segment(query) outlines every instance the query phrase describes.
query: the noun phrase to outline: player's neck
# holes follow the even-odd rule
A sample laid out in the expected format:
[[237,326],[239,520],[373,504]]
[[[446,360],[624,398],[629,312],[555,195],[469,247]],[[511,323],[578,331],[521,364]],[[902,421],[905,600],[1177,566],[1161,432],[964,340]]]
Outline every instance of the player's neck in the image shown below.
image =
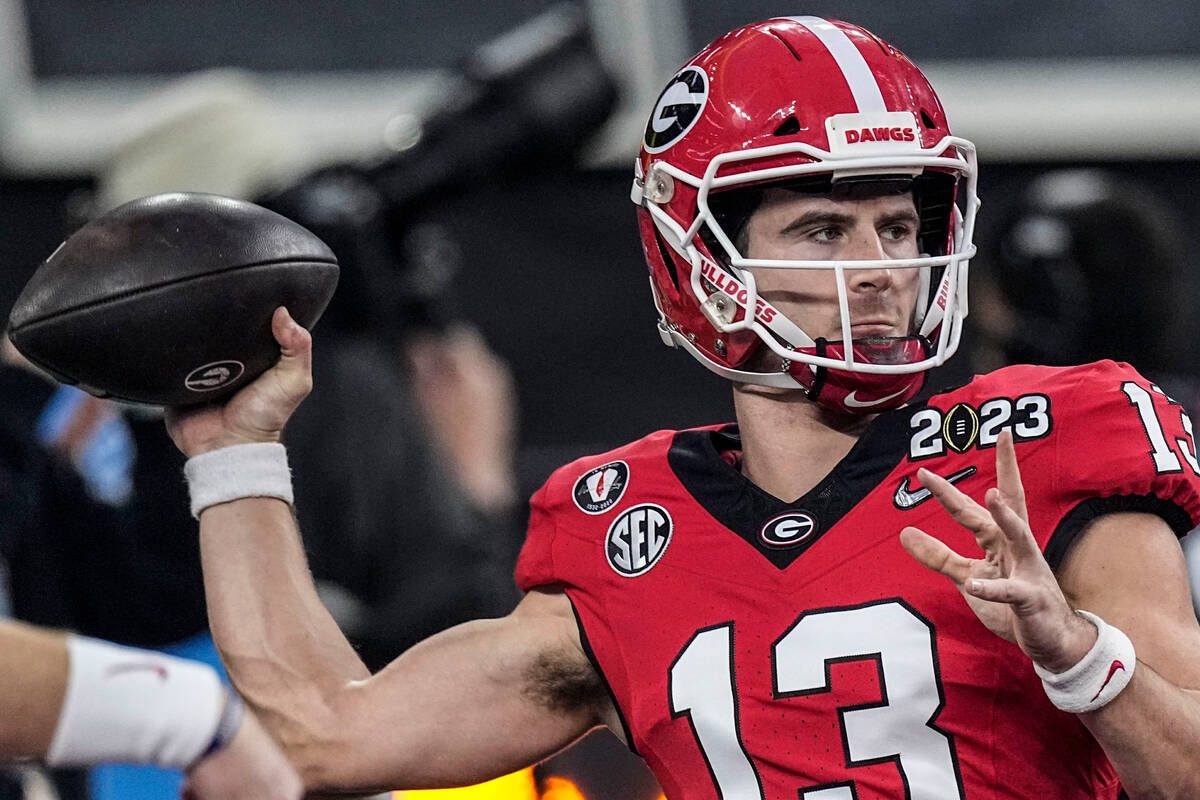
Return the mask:
[[815,487],[849,451],[872,418],[840,415],[807,399],[801,391],[787,392],[746,385],[736,385],[734,392],[734,404],[743,448],[742,473],[763,490],[786,502],[794,501]]

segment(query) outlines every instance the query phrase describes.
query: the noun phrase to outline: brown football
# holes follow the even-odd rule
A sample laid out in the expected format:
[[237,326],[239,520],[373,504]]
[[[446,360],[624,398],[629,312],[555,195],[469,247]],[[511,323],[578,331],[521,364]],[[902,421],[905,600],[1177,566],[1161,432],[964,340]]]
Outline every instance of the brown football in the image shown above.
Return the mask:
[[63,242],[36,270],[10,312],[8,334],[18,351],[59,380],[99,396],[155,405],[176,406],[208,402],[233,392],[273,365],[280,353],[269,327],[274,308],[284,304],[300,325],[313,327],[336,289],[339,270],[334,253],[311,232],[287,218],[252,203],[210,194],[168,193],[133,200],[88,223]]

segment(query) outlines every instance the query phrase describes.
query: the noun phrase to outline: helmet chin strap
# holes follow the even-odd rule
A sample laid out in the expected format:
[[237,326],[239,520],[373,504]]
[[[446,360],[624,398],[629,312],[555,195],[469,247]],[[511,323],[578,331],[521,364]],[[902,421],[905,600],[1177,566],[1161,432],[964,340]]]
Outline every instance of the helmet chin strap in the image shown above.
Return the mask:
[[[804,362],[792,361],[785,371],[765,372],[734,369],[716,362],[698,348],[685,336],[662,321],[659,326],[664,342],[684,349],[712,372],[731,381],[784,389],[802,389],[812,401],[842,413],[854,415],[870,414],[898,407],[910,401],[920,392],[925,380],[925,372],[898,374],[885,374],[854,372],[836,368],[814,367]],[[843,344],[824,345],[829,356],[838,357]],[[923,337],[905,337],[922,343],[922,350],[928,348]],[[864,352],[860,357],[868,358]]]
[[[788,371],[804,389],[809,399],[834,410],[851,415],[871,414],[899,407],[911,401],[923,388],[926,371],[907,373],[867,373],[835,368],[814,367],[802,362],[792,362]],[[890,337],[876,341],[860,341],[852,344],[854,360],[860,363],[879,363],[880,359],[914,361],[928,357],[929,342],[922,336]],[[822,339],[812,349],[815,355],[837,358],[844,357],[844,344],[830,343]]]

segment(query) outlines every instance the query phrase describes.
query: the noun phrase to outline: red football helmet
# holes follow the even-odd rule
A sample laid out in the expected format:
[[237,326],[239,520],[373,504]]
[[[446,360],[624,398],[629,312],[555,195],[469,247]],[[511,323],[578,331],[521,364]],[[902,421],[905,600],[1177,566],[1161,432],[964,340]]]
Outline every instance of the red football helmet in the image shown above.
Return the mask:
[[[665,87],[647,124],[632,191],[664,342],[687,350],[711,370],[734,381],[805,390],[816,401],[849,413],[874,412],[909,402],[921,389],[925,370],[944,362],[957,348],[967,310],[966,278],[977,206],[975,148],[969,141],[951,136],[942,106],[925,76],[901,53],[861,27],[814,17],[784,17],[742,27],[716,40],[685,65]],[[919,258],[865,261],[808,261],[747,258],[737,247],[738,195],[774,182],[821,192],[889,182],[911,192],[920,219]],[[852,339],[846,270],[917,269],[920,287],[909,336]],[[837,284],[843,334],[836,341],[812,337],[757,293],[754,267],[832,270]]]

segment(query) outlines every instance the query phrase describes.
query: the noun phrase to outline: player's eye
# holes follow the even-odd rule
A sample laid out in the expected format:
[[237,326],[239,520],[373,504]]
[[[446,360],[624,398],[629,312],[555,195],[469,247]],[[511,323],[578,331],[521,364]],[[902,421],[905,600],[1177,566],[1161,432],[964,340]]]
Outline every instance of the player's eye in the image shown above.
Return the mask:
[[902,241],[915,236],[915,229],[912,225],[905,223],[896,223],[885,226],[880,233],[881,237],[893,241]]
[[842,235],[842,231],[839,227],[833,226],[825,226],[811,231],[807,236],[816,242],[831,242],[836,240]]

